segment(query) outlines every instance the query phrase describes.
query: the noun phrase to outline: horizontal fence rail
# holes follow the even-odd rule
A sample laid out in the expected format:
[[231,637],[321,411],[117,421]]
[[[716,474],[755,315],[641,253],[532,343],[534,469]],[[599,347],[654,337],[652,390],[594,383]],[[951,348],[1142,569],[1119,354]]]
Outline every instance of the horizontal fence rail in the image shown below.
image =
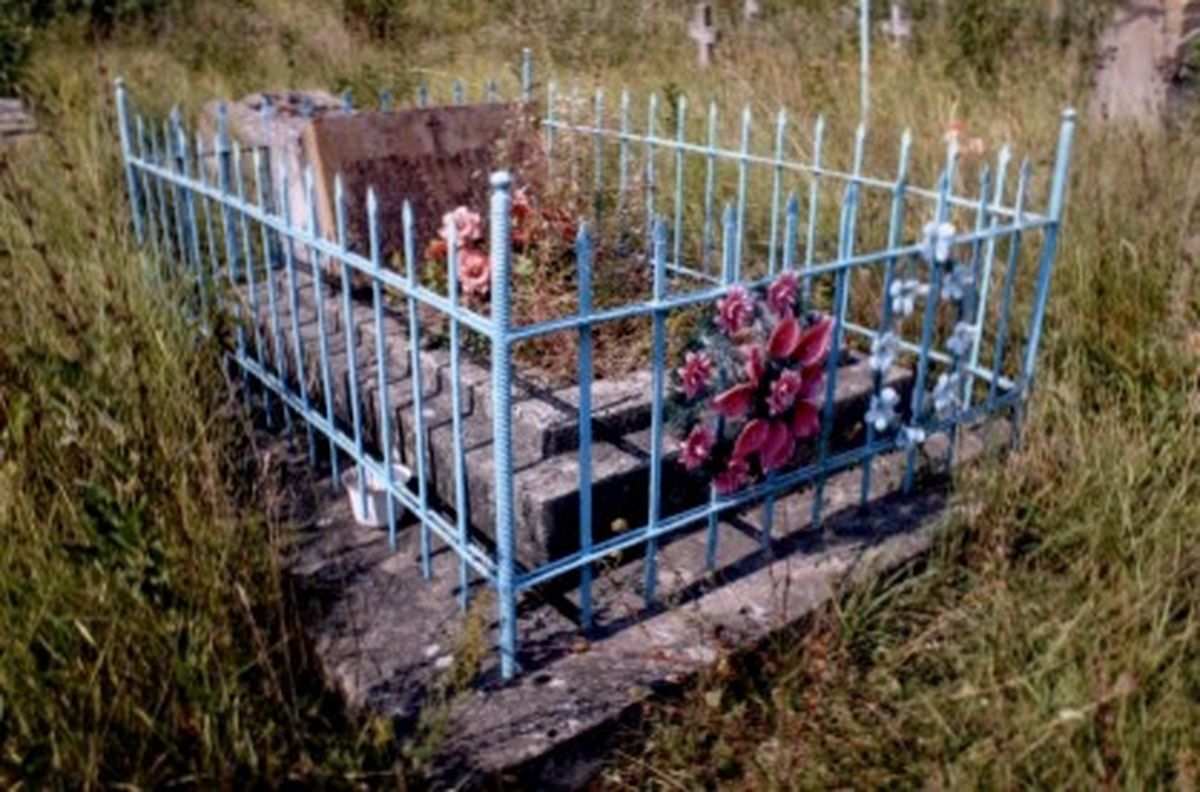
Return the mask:
[[[660,544],[689,529],[704,530],[707,566],[717,563],[722,520],[752,507],[762,509],[761,544],[771,546],[776,503],[801,487],[811,492],[811,523],[820,526],[827,510],[826,484],[834,474],[861,470],[861,503],[868,503],[879,458],[900,454],[905,490],[914,486],[920,446],[937,434],[947,435],[952,463],[957,433],[994,415],[1010,415],[1015,437],[1034,379],[1063,212],[1075,116],[1064,114],[1044,211],[1030,209],[1034,170],[1005,147],[968,177],[953,137],[933,188],[913,185],[912,136],[902,135],[891,176],[867,174],[868,131],[860,125],[850,148],[836,149],[822,118],[801,130],[783,109],[760,130],[747,106],[731,123],[737,144],[722,143],[723,116],[715,102],[689,116],[687,98],[648,99],[643,124],[635,124],[632,98],[624,91],[610,107],[601,89],[586,100],[548,84],[539,123],[547,205],[558,189],[571,236],[559,269],[567,288],[550,310],[528,311],[517,287],[525,261],[514,242],[514,213],[536,180],[518,171],[491,173],[485,230],[448,227],[444,259],[430,258],[412,204],[403,204],[400,252],[385,261],[380,201],[374,189],[348,196],[340,174],[332,181],[333,234],[318,230],[313,172],[274,172],[271,150],[234,140],[223,106],[213,135],[188,134],[179,111],[160,123],[133,114],[124,84],[116,82],[118,123],[134,229],[155,275],[176,291],[201,333],[220,335],[249,405],[331,471],[365,510],[370,487],[386,493],[386,529],[393,547],[411,514],[426,577],[438,544],[455,554],[462,608],[481,587],[496,595],[500,675],[509,679],[518,669],[518,596],[539,587],[574,589],[581,630],[594,627],[596,582],[612,559],[640,557],[646,605],[656,601]],[[697,365],[709,394],[778,386],[790,356],[757,364],[722,318],[738,300],[766,300],[753,316],[775,341],[792,310],[772,301],[777,290],[796,306],[797,327],[828,332],[828,352],[803,370],[808,389],[779,409],[792,416],[786,465],[769,466],[765,450],[737,455],[753,434],[749,422],[737,437],[727,474],[756,458],[761,472],[736,483],[691,473],[682,455],[717,451],[683,446],[713,430],[717,446],[739,417],[685,395],[684,368]],[[554,429],[526,415],[558,404],[530,385],[526,346],[566,337],[572,373],[552,389],[566,420],[552,451],[529,451],[529,436]],[[528,467],[552,461],[577,479],[565,531],[557,524],[543,548],[531,544]],[[599,377],[602,334],[636,325],[647,358],[637,371]],[[610,458],[619,451],[640,498],[621,530],[608,530]],[[634,377],[639,424],[616,440],[600,394]],[[458,233],[486,236],[487,298],[459,272],[471,254]],[[521,107],[536,105],[531,60],[527,53],[517,71]],[[355,206],[363,207],[367,237],[351,241],[346,217]],[[487,80],[479,93],[485,103],[502,101],[501,81]],[[701,359],[722,355],[735,362],[708,374]],[[465,83],[454,82],[451,104],[467,103]],[[430,90],[422,84],[412,105],[431,108]],[[377,112],[404,111],[386,92]],[[627,283],[614,299],[609,293],[616,270]],[[303,194],[304,216],[292,217],[294,194]],[[693,435],[685,439],[677,424],[694,420]],[[341,113],[362,113],[345,94]],[[700,327],[690,340],[678,327]],[[849,168],[831,164],[848,152]]]

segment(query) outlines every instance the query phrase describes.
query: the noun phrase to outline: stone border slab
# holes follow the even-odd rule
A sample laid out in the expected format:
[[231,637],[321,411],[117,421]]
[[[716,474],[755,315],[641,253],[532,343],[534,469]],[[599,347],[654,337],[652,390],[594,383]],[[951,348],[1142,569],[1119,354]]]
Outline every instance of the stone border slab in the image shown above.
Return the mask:
[[[432,580],[422,580],[414,524],[401,529],[399,549],[392,553],[382,532],[359,528],[350,520],[344,496],[332,496],[321,484],[315,518],[297,546],[289,569],[305,609],[305,621],[330,683],[353,709],[394,718],[401,732],[412,727],[422,706],[436,706],[448,725],[439,765],[445,781],[518,780],[543,786],[574,786],[585,781],[624,719],[635,716],[652,697],[675,689],[729,651],[750,649],[804,617],[849,586],[914,559],[929,548],[949,502],[940,465],[949,445],[941,434],[928,442],[922,455],[921,486],[910,498],[896,492],[904,469],[902,453],[877,458],[869,507],[858,509],[861,470],[853,470],[831,478],[825,488],[830,515],[817,531],[809,523],[811,493],[805,489],[780,500],[775,509],[775,530],[767,550],[759,546],[761,508],[730,516],[719,525],[722,552],[716,574],[705,573],[702,564],[703,532],[679,534],[663,544],[658,564],[664,606],[647,612],[640,602],[641,561],[636,559],[602,571],[597,581],[598,629],[585,641],[575,624],[572,603],[561,597],[525,596],[520,603],[520,677],[505,686],[498,678],[494,651],[495,628],[491,598],[481,596],[482,646],[470,647],[458,603],[458,567],[451,551],[435,551]],[[437,693],[462,657],[482,656],[471,686],[444,701]],[[992,442],[982,429],[961,435],[960,461],[978,457]]]

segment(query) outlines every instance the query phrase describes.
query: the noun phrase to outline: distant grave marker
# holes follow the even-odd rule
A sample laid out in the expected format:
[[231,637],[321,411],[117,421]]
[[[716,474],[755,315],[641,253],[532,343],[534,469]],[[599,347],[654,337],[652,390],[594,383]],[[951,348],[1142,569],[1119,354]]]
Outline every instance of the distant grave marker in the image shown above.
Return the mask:
[[304,130],[304,150],[314,168],[318,222],[323,237],[336,238],[334,184],[337,173],[342,177],[346,203],[347,245],[365,253],[368,233],[365,195],[373,187],[378,198],[380,245],[385,263],[403,250],[402,206],[407,199],[412,206],[419,247],[436,237],[443,214],[462,204],[488,216],[488,174],[498,168],[510,168],[522,183],[542,181],[534,123],[519,104],[482,104],[349,115],[329,115],[316,119]]
[[743,18],[747,21],[754,21],[760,18],[762,10],[760,0],[744,0],[743,11]]
[[898,0],[893,0],[890,5],[889,18],[881,24],[882,31],[891,39],[893,46],[901,47],[908,43],[912,33],[911,23],[907,16],[903,3]]
[[0,98],[0,146],[33,134],[36,130],[36,125],[32,116],[18,98]]
[[711,64],[715,47],[719,38],[719,34],[714,22],[712,5],[708,2],[700,2],[695,5],[692,21],[689,23],[688,34],[697,44],[697,51],[699,66],[706,67]]

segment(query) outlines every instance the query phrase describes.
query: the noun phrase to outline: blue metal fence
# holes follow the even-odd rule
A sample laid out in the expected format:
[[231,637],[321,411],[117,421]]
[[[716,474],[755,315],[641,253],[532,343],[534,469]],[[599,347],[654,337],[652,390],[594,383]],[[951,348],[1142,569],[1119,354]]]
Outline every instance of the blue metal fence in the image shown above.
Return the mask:
[[[404,205],[402,272],[383,262],[377,195],[346,196],[339,176],[334,185],[335,239],[317,233],[312,173],[271,173],[269,152],[234,142],[223,111],[214,138],[189,137],[177,112],[161,127],[132,114],[125,88],[117,81],[118,122],[135,230],[160,272],[187,286],[189,305],[207,332],[223,320],[233,327],[230,354],[249,394],[290,435],[298,424],[313,458],[325,446],[335,475],[346,461],[358,471],[357,496],[365,499],[365,478],[375,476],[386,486],[388,534],[396,542],[398,507],[416,515],[424,575],[431,575],[431,548],[440,543],[457,554],[463,607],[473,586],[490,586],[498,601],[500,662],[505,678],[517,671],[517,601],[522,592],[557,581],[578,584],[581,628],[591,626],[597,563],[617,552],[645,553],[645,599],[654,601],[658,540],[691,527],[707,530],[709,565],[715,561],[720,516],[760,504],[765,510],[763,541],[769,544],[774,501],[802,486],[813,487],[813,522],[822,521],[824,484],[833,473],[861,467],[863,503],[869,495],[875,457],[898,451],[907,454],[904,487],[912,487],[917,445],[937,433],[950,434],[1006,409],[1018,417],[1033,384],[1062,216],[1075,116],[1065,112],[1044,212],[1029,210],[1033,165],[1026,159],[1010,192],[1011,153],[1006,146],[978,175],[978,193],[964,196],[956,140],[950,139],[942,174],[931,189],[910,183],[910,135],[902,136],[893,174],[881,177],[865,173],[866,129],[859,127],[848,171],[827,165],[825,123],[817,118],[809,135],[794,136],[785,110],[774,117],[768,147],[755,149],[752,112],[743,110],[732,148],[720,140],[720,110],[715,103],[689,123],[687,99],[674,100],[674,130],[660,126],[658,99],[650,96],[644,129],[636,130],[629,93],[621,93],[614,120],[601,90],[585,102],[548,84],[541,126],[549,171],[591,196],[574,246],[578,309],[549,319],[521,323],[511,297],[513,177],[503,172],[490,176],[490,311],[468,305],[462,298],[455,240],[450,243],[443,290],[418,278],[418,239],[411,206]],[[809,459],[741,489],[674,510],[664,508],[664,464],[668,457],[669,317],[712,305],[736,286],[764,288],[785,272],[796,272],[810,309],[833,320],[833,349],[825,374],[821,429]],[[578,337],[578,546],[541,562],[523,564],[516,551],[513,437],[515,346],[559,332]],[[645,522],[609,537],[592,535],[594,336],[600,326],[634,318],[651,323],[649,487]],[[464,425],[463,333],[484,337],[489,345],[494,530],[480,533],[470,525]],[[430,315],[448,326],[454,481],[451,497],[438,498],[428,487],[422,340]],[[871,350],[875,367],[865,433],[850,447],[835,447],[830,438],[842,348]],[[624,255],[647,260],[653,288],[644,298],[597,307],[593,288],[599,240],[607,233]],[[387,387],[396,364],[410,370],[416,488],[397,478],[395,414]],[[356,199],[366,202],[367,250],[352,249],[346,238],[346,208]],[[895,359],[912,365],[915,379],[906,405],[884,384]],[[291,215],[288,197],[300,178],[310,211],[304,228]],[[533,102],[533,70],[527,54],[519,70],[520,99]],[[307,345],[300,317],[309,303],[315,307],[317,343]],[[482,91],[484,102],[500,99],[498,81],[488,80]],[[395,356],[396,326],[403,332],[409,359]],[[466,102],[466,88],[455,81],[453,103]],[[351,283],[365,279],[370,287],[366,301]],[[427,107],[430,92],[422,85],[414,104]],[[343,365],[346,409],[337,406]],[[381,111],[393,110],[393,97],[382,94]],[[688,131],[698,122],[704,130],[694,141]]]

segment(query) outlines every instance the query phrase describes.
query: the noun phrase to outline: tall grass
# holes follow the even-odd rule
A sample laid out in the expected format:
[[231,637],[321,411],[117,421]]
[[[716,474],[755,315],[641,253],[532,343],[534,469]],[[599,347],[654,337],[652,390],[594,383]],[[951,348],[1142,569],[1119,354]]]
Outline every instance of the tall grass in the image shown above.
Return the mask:
[[107,77],[65,56],[46,55],[27,84],[40,110],[41,137],[0,154],[0,785],[51,783],[75,787],[176,782],[230,786],[249,780],[336,775],[389,766],[390,747],[341,717],[300,644],[278,565],[286,536],[266,510],[273,488],[254,462],[251,430],[227,386],[215,342],[203,340],[177,309],[178,299],[145,275],[145,262],[132,246]]
[[[1126,131],[1085,125],[1078,152],[1033,409],[1019,454],[967,473],[958,484],[958,511],[932,558],[869,590],[854,593],[816,619],[810,631],[782,639],[763,654],[724,662],[692,695],[654,715],[635,748],[615,760],[608,779],[618,785],[854,786],[1195,788],[1200,775],[1200,376],[1200,298],[1196,255],[1200,200],[1200,151],[1194,134]],[[1017,139],[1040,135],[1037,106],[1072,98],[1072,81],[1030,67],[1016,62],[995,88],[962,87],[955,101],[985,128],[1011,122]],[[897,76],[876,81],[880,104],[920,113],[929,81]]]
[[[278,86],[412,90],[419,73],[436,84],[460,73],[476,87],[501,70],[514,82],[520,47],[527,44],[562,77],[750,104],[764,120],[781,102],[806,121],[828,112],[831,140],[850,141],[857,118],[854,39],[828,2],[768,3],[768,23],[735,27],[733,3],[721,7],[726,33],[718,66],[706,74],[691,68],[691,43],[679,33],[685,10],[669,2],[579,4],[558,0],[508,4],[356,4],[402,10],[399,25],[372,39],[335,2],[258,0],[239,4],[200,2],[100,41],[67,23],[43,35],[21,86],[39,111],[42,138],[0,159],[0,781],[60,779],[71,785],[191,783],[233,785],[256,778],[359,779],[393,759],[386,727],[345,723],[312,684],[315,672],[296,645],[278,564],[286,533],[261,510],[270,482],[247,462],[252,435],[229,393],[216,352],[173,310],[174,298],[146,279],[129,235],[110,106],[111,77],[124,73],[143,107],[163,111],[175,100],[193,114],[204,100]],[[838,604],[809,631],[756,656],[724,662],[696,693],[654,715],[639,747],[615,759],[609,780],[617,784],[959,785],[1193,783],[1200,772],[1200,599],[1200,401],[1196,396],[1200,307],[1194,263],[1181,252],[1198,225],[1200,143],[1192,136],[1085,128],[1081,135],[1035,400],[1020,454],[968,474],[959,488],[963,510],[928,563]],[[933,26],[911,53],[877,52],[868,169],[887,172],[901,126],[916,131],[915,167],[928,185],[942,156],[941,129],[954,118],[995,147],[1007,140],[1045,172],[1062,106],[1083,101],[1087,74],[1078,41],[1035,34],[1022,24],[995,45],[1003,56],[990,71],[962,59],[954,25]]]

